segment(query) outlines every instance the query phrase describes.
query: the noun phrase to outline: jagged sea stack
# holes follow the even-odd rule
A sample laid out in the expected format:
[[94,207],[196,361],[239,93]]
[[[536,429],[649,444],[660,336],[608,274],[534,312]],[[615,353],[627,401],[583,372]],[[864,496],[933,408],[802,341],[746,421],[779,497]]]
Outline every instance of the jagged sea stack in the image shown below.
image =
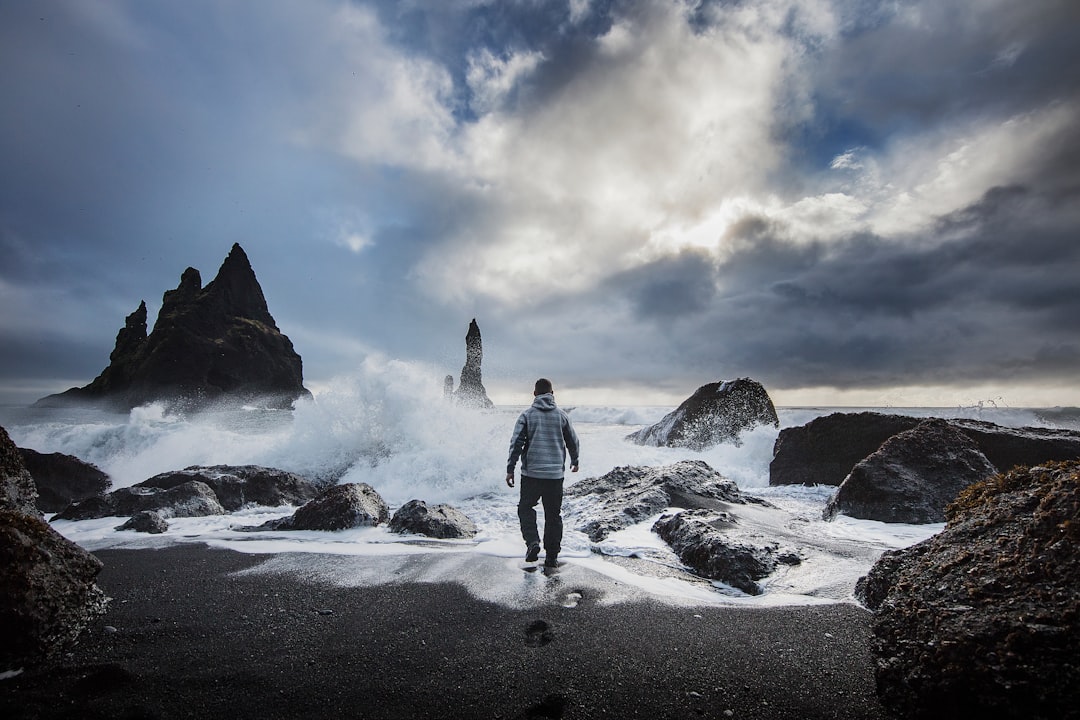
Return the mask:
[[281,333],[270,313],[261,288],[244,250],[235,243],[213,281],[203,287],[198,269],[186,268],[176,289],[165,292],[153,332],[146,334],[147,310],[144,302],[126,320],[125,327],[119,331],[108,367],[89,385],[38,400],[38,407],[93,402],[126,409],[157,400],[191,409],[216,401],[260,402],[277,407],[288,407],[299,397],[310,394],[303,386],[302,362],[288,337]]
[[486,396],[486,391],[482,383],[482,342],[479,328],[475,319],[471,321],[466,337],[466,360],[461,372],[459,386],[453,393],[455,400],[465,405],[483,408],[492,408],[495,404]]

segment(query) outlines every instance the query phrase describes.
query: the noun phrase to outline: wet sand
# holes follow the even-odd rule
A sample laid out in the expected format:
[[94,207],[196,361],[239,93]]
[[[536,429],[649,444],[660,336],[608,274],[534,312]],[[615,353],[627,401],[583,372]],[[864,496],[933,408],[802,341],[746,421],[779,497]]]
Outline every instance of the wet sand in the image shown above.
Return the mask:
[[[876,697],[869,648],[871,614],[856,605],[840,604],[770,608],[674,607],[648,600],[607,604],[572,583],[573,573],[537,579],[542,583],[564,583],[543,602],[519,609],[474,598],[463,585],[405,582],[351,588],[274,572],[240,573],[271,558],[191,544],[156,549],[96,551],[105,565],[98,583],[112,599],[108,613],[93,625],[73,652],[51,664],[0,682],[0,716],[7,718],[633,718],[888,718]],[[331,558],[312,554],[302,561],[314,567]]]

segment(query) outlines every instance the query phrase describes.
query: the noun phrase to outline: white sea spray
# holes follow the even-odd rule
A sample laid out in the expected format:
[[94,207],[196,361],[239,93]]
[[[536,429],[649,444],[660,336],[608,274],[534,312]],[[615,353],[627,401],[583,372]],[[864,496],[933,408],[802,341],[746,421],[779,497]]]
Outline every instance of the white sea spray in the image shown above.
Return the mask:
[[[411,499],[451,503],[468,514],[480,530],[472,541],[422,541],[378,527],[335,532],[242,532],[240,528],[289,515],[295,508],[249,508],[224,516],[170,519],[170,529],[157,537],[115,529],[125,518],[53,522],[58,531],[89,549],[159,546],[179,542],[198,542],[239,551],[274,554],[278,559],[252,571],[292,572],[348,584],[385,582],[390,576],[420,582],[461,581],[476,596],[512,605],[554,601],[570,607],[581,599],[551,598],[541,574],[522,574],[522,544],[516,516],[517,491],[504,485],[509,436],[521,407],[464,408],[442,398],[442,375],[431,368],[398,361],[368,360],[351,375],[322,384],[313,398],[299,401],[292,412],[256,407],[220,408],[189,415],[171,415],[157,404],[118,414],[81,409],[51,410],[0,407],[0,419],[17,445],[45,452],[62,452],[93,463],[110,475],[114,488],[129,486],[159,473],[196,465],[261,465],[292,471],[322,482],[367,482],[395,509]],[[574,578],[578,591],[613,602],[647,596],[679,604],[735,603],[765,605],[848,601],[855,582],[884,550],[911,545],[941,530],[941,525],[911,526],[841,518],[825,523],[820,513],[833,488],[768,487],[769,464],[779,429],[764,425],[742,432],[739,444],[722,444],[700,451],[633,444],[625,436],[662,419],[671,407],[570,407],[569,412],[581,439],[581,470],[567,477],[568,485],[622,466],[657,466],[694,458],[706,462],[745,491],[769,501],[779,510],[753,516],[758,531],[798,542],[805,550],[804,562],[767,579],[763,596],[749,597],[682,572],[672,551],[650,530],[654,517],[594,544],[578,530],[588,506],[567,503],[561,576]],[[966,417],[1011,426],[1060,426],[1074,416],[1064,412],[1045,416],[1023,409],[978,406],[965,408],[778,408],[781,428],[798,426],[832,412],[869,410],[925,417]],[[301,558],[324,558],[315,564]]]

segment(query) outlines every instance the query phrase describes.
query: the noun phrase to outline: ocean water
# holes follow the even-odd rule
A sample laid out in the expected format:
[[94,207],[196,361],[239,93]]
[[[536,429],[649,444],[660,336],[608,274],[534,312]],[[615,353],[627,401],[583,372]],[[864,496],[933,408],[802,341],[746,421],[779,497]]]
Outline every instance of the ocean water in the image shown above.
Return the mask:
[[[441,395],[441,376],[424,367],[397,361],[368,361],[352,376],[335,380],[290,412],[256,407],[218,409],[178,417],[153,404],[121,415],[93,410],[0,407],[0,421],[18,446],[73,455],[98,466],[111,476],[114,488],[132,485],[159,473],[195,465],[254,464],[275,467],[324,481],[367,482],[395,509],[411,499],[456,505],[477,523],[480,535],[472,541],[436,541],[392,534],[384,526],[336,532],[249,533],[234,529],[290,514],[295,508],[252,507],[224,517],[172,519],[167,533],[157,536],[115,531],[123,518],[52,522],[57,531],[88,549],[159,547],[168,543],[195,542],[268,557],[251,572],[287,573],[345,585],[396,582],[461,582],[476,596],[508,605],[550,602],[554,591],[576,603],[583,595],[605,603],[644,598],[683,605],[722,604],[777,605],[851,601],[855,582],[885,550],[910,545],[939,532],[943,526],[890,524],[844,518],[825,523],[820,515],[833,487],[768,487],[768,467],[778,429],[765,426],[743,433],[740,444],[723,444],[703,451],[639,446],[625,441],[626,435],[663,417],[672,407],[598,407],[565,405],[581,439],[581,472],[567,475],[567,484],[626,465],[662,465],[686,459],[701,459],[749,492],[771,502],[775,510],[746,509],[740,532],[798,547],[805,560],[762,582],[765,592],[757,597],[687,574],[668,547],[650,530],[654,518],[615,534],[598,545],[573,528],[589,518],[590,508],[568,498],[564,511],[566,530],[560,568],[554,579],[525,566],[516,515],[517,490],[504,485],[508,440],[522,405],[483,411],[447,404]],[[1073,408],[1050,411],[980,406],[954,408],[777,408],[782,427],[798,426],[826,413],[867,409],[921,416],[975,418],[1004,425],[1080,428],[1080,413]]]

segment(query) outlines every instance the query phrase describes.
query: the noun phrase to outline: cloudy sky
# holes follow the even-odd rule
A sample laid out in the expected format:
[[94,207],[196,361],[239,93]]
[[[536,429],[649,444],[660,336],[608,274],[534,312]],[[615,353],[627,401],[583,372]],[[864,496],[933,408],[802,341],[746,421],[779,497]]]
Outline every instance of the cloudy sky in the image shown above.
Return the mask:
[[484,337],[484,381],[495,402],[520,403],[537,375],[551,376],[565,401],[629,404],[677,402],[708,381],[749,376],[761,381],[779,404],[1080,405],[1080,6],[1072,0],[650,0],[402,0],[398,2],[323,0],[30,0],[0,5],[0,401],[21,402],[88,382],[104,368],[123,319],[145,299],[153,322],[162,297],[191,265],[209,282],[234,241],[245,247],[279,326],[302,355],[308,387],[327,387],[371,358],[423,362],[437,375],[460,372],[468,320],[476,317]]

